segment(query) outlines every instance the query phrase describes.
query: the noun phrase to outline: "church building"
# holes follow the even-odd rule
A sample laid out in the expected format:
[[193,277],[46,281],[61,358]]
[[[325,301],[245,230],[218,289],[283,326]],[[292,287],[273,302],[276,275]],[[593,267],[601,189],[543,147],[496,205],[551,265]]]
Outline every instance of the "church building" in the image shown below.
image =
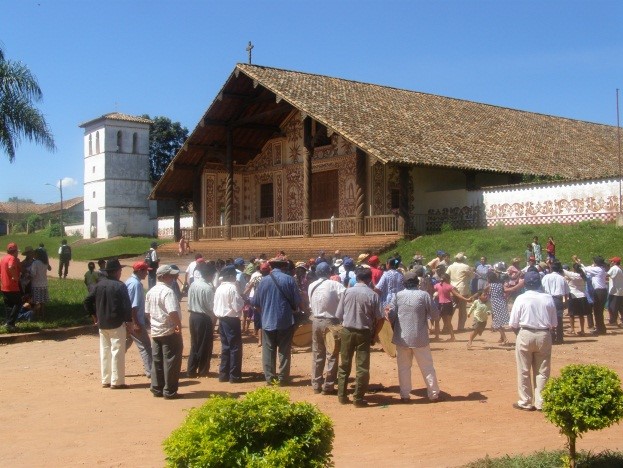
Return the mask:
[[618,175],[616,127],[608,126],[337,78],[247,64],[237,65],[151,193],[151,199],[192,200],[195,220],[194,238],[216,239],[292,236],[362,235],[387,232],[403,234],[426,232],[428,206],[450,192],[519,183],[524,174],[579,180]]

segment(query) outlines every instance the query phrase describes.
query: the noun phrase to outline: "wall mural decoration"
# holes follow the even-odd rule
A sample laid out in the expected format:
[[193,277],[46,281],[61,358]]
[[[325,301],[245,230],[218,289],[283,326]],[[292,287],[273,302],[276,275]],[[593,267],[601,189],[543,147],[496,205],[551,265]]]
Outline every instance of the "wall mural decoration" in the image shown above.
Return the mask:
[[273,161],[273,165],[277,166],[282,164],[282,146],[283,146],[281,141],[279,141],[272,144]]
[[611,195],[602,197],[595,197],[591,196],[574,198],[566,198],[538,201],[520,201],[509,203],[493,203],[486,207],[487,226],[492,226],[500,222],[508,225],[531,224],[539,224],[555,222],[564,223],[571,223],[589,219],[600,219],[606,221],[614,221],[619,210],[618,196]]
[[484,214],[484,206],[468,206],[437,209],[429,209],[427,214],[426,225],[426,232],[432,232],[439,231],[444,223],[449,223],[453,229],[465,229],[479,227],[483,226]]
[[285,169],[286,185],[286,221],[291,221],[302,220],[303,216],[302,203],[302,189],[303,175],[301,165],[289,166]]
[[373,214],[376,215],[385,214],[385,165],[377,161],[372,167],[372,198]]
[[275,190],[274,193],[275,198],[274,209],[274,215],[275,221],[283,221],[283,178],[281,172],[275,172],[273,175],[273,182]]
[[289,150],[289,159],[290,163],[295,164],[300,161],[302,160],[303,152],[304,150],[302,146],[298,141],[295,141],[290,143]]
[[205,174],[205,197],[204,202],[205,210],[204,215],[205,217],[203,225],[206,226],[214,226],[220,224],[217,219],[216,212],[216,198],[215,194],[216,186],[216,174]]

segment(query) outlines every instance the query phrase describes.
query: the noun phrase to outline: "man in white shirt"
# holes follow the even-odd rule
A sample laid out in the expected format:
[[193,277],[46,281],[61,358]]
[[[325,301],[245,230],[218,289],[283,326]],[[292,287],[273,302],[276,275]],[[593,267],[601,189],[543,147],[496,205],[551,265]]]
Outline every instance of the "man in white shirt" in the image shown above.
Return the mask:
[[[446,272],[450,277],[451,284],[458,290],[461,295],[466,296],[470,295],[470,286],[471,280],[474,276],[474,270],[466,264],[467,258],[461,251],[455,257],[455,262],[450,265],[446,270]],[[456,299],[455,298],[458,310],[458,324],[457,331],[465,331],[465,325],[467,318],[467,303],[460,299]]]
[[[548,294],[539,292],[541,285],[541,279],[538,272],[528,271],[524,278],[524,286],[527,291],[516,298],[511,311],[509,324],[517,334],[515,351],[516,355],[518,389],[519,401],[513,404],[514,408],[525,411],[542,410],[542,400],[541,393],[550,375],[552,340],[551,330],[558,325],[557,313],[553,298]],[[532,389],[534,381],[537,387]]]
[[198,278],[202,277],[198,272],[195,278],[195,271],[199,262],[204,262],[203,257],[201,253],[195,253],[195,260],[190,263],[186,269],[183,287],[187,289],[193,282],[196,277]]
[[214,313],[219,321],[219,329],[221,345],[221,360],[219,370],[219,382],[239,383],[241,379],[242,354],[243,350],[240,318],[244,304],[244,300],[238,291],[236,283],[237,271],[235,265],[229,265],[221,270],[222,281],[215,292],[214,301]]
[[151,321],[152,353],[151,392],[156,397],[163,397],[167,399],[175,399],[179,397],[178,391],[182,360],[183,342],[181,331],[180,306],[174,291],[171,286],[180,271],[169,265],[162,265],[156,270],[157,284],[149,290],[146,296],[146,314],[149,314]]
[[552,296],[555,305],[557,318],[557,324],[555,328],[554,344],[563,344],[563,318],[564,310],[568,301],[569,292],[570,293],[568,284],[564,278],[562,266],[560,262],[556,261],[551,264],[552,272],[545,275],[542,279],[542,286],[544,292]]
[[621,323],[617,324],[621,328],[623,328],[623,271],[620,267],[621,259],[620,257],[614,257],[610,259],[611,268],[607,271],[607,276],[609,280],[609,299],[608,303],[609,317],[609,325],[616,325],[620,316]]
[[608,293],[608,287],[606,273],[607,269],[604,258],[600,256],[593,257],[593,264],[590,266],[583,266],[584,270],[592,283],[593,289],[593,312],[596,330],[598,334],[603,334],[607,333],[604,321],[604,310]]
[[[336,394],[335,385],[337,378],[338,363],[337,354],[332,349],[326,350],[325,333],[331,333],[330,327],[337,325],[339,321],[335,315],[341,297],[346,288],[339,282],[330,280],[331,268],[328,263],[322,262],[316,266],[316,274],[319,279],[310,284],[308,290],[311,311],[313,319],[312,326],[312,386],[315,394],[332,395]],[[324,375],[325,361],[327,366],[327,371]]]

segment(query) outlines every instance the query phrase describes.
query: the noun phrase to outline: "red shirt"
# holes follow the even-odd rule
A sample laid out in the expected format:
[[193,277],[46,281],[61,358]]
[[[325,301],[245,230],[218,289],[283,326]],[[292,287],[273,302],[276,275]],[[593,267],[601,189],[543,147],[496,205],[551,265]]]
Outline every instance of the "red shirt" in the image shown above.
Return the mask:
[[19,280],[21,271],[21,264],[18,258],[10,254],[6,254],[0,261],[0,278],[1,286],[0,290],[3,292],[20,292]]
[[372,280],[374,287],[378,283],[381,278],[383,274],[383,272],[380,268],[370,266],[370,269],[372,273]]

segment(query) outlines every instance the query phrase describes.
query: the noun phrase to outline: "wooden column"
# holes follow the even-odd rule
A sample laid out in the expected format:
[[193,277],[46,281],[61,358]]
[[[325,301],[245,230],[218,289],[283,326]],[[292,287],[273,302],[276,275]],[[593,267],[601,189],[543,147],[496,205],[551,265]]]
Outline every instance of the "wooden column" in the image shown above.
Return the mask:
[[411,197],[411,193],[409,181],[409,166],[399,166],[399,183],[400,187],[399,198],[399,231],[402,235],[410,230],[409,215],[409,202]]
[[193,189],[193,240],[199,240],[199,226],[201,222],[201,212],[203,203],[202,196],[202,189],[203,167],[201,164],[198,174],[196,174]]
[[305,150],[303,157],[303,233],[304,237],[311,237],[311,211],[312,195],[311,191],[312,185],[312,157],[314,150],[314,144],[311,131],[312,121],[310,117],[306,117],[304,121],[304,142]]
[[226,179],[225,206],[224,217],[225,239],[230,240],[232,239],[231,230],[233,207],[234,184],[233,161],[233,133],[232,129],[227,129],[227,136],[226,161],[226,168],[227,172]]
[[181,199],[180,201],[179,199],[175,201],[174,210],[173,231],[174,239],[175,241],[179,241],[181,237],[180,218],[180,209]]
[[361,236],[365,235],[365,218],[366,198],[367,176],[367,154],[357,147],[355,160],[356,180],[355,207],[355,212],[356,224],[355,231],[356,235]]

